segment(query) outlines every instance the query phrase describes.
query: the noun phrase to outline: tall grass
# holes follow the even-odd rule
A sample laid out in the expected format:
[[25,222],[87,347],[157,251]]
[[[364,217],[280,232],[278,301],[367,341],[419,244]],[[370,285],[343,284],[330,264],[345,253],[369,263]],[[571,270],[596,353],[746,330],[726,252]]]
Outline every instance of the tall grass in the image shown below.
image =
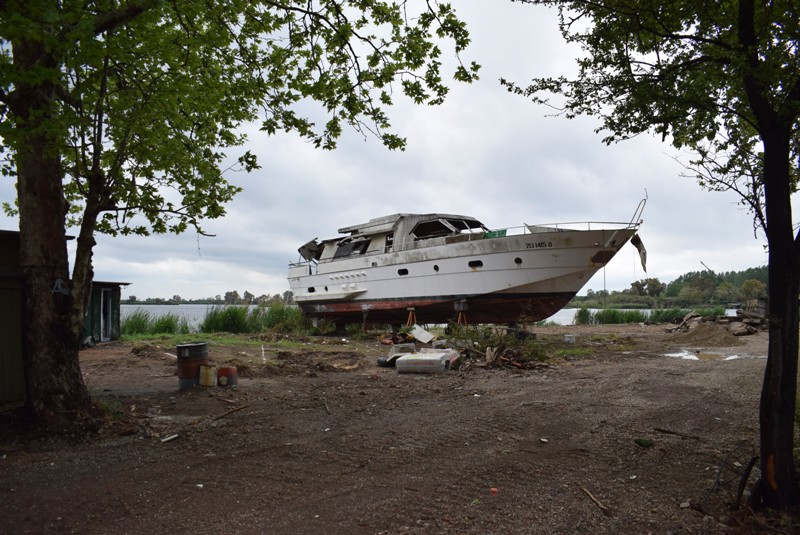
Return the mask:
[[241,333],[251,332],[248,323],[248,307],[240,306],[214,306],[209,309],[199,327],[199,331],[205,333],[218,332]]
[[703,317],[714,316],[725,316],[725,308],[722,306],[711,306],[713,307],[701,308],[693,310]]
[[148,334],[153,321],[152,316],[149,312],[139,309],[138,309],[121,320],[121,335],[131,335]]
[[263,307],[252,308],[241,306],[216,306],[209,309],[199,327],[200,332],[208,333],[217,332],[242,333],[256,333],[267,330],[290,333],[302,331],[304,324],[302,313],[297,307],[280,303],[271,305],[267,308]]
[[138,309],[122,319],[120,329],[123,336],[167,334],[185,334],[191,331],[186,319],[170,313],[154,318],[150,312]]
[[680,323],[689,311],[685,309],[677,308],[672,308],[668,309],[656,309],[651,312],[648,318],[649,322],[654,323]]
[[588,308],[582,307],[575,314],[573,321],[574,324],[579,325],[585,325],[592,324],[593,317],[591,312]]
[[[659,309],[646,312],[635,310],[624,310],[608,308],[592,311],[587,308],[581,308],[576,313],[573,320],[574,324],[581,325],[640,323],[680,323],[690,311],[685,309],[676,308],[666,309]],[[704,317],[713,316],[721,316],[725,314],[725,308],[720,306],[697,309],[693,311]]]
[[614,324],[637,323],[644,323],[647,319],[647,314],[637,310],[602,309],[593,314],[593,323],[598,324]]
[[269,306],[264,318],[263,328],[283,332],[297,332],[303,329],[305,321],[302,313],[298,307],[287,305],[283,303],[276,303]]

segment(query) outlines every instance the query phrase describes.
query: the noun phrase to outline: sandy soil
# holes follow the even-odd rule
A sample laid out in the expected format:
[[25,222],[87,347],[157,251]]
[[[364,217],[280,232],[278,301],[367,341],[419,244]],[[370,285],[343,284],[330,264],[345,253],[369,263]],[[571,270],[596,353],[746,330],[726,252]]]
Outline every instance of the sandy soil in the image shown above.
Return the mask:
[[[310,340],[289,350],[268,339],[262,345],[209,346],[211,360],[239,366],[239,388],[199,387],[179,391],[174,348],[115,343],[83,351],[82,368],[93,397],[109,412],[109,423],[96,435],[81,438],[37,439],[17,429],[7,409],[0,416],[0,533],[201,533],[350,534],[441,533],[447,534],[522,533],[756,533],[759,519],[752,514],[730,511],[742,472],[758,447],[757,407],[766,354],[766,333],[738,339],[715,327],[684,334],[666,333],[663,326],[537,327],[537,341],[551,358],[530,370],[478,367],[438,374],[402,374],[376,365],[376,357],[388,354],[387,345],[338,339]],[[668,353],[696,356],[697,360],[664,356]],[[564,334],[575,334],[575,343],[565,343]]]

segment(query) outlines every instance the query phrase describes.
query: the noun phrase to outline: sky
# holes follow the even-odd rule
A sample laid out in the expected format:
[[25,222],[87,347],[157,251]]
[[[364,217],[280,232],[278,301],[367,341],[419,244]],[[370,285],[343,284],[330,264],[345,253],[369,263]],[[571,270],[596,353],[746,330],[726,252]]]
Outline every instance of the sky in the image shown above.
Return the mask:
[[[462,0],[455,5],[471,34],[472,44],[462,57],[482,65],[479,82],[468,85],[454,83],[444,105],[418,107],[402,100],[388,111],[395,132],[408,139],[406,151],[389,151],[377,140],[346,129],[336,151],[323,151],[291,134],[268,135],[258,131],[258,124],[247,126],[249,141],[243,149],[257,154],[261,168],[253,173],[229,173],[228,180],[245,189],[229,204],[225,218],[206,222],[203,229],[215,238],[191,233],[145,237],[97,237],[94,260],[95,280],[128,282],[122,297],[199,299],[232,292],[273,295],[288,291],[287,263],[300,259],[296,248],[313,238],[335,238],[337,229],[389,214],[440,212],[474,216],[490,228],[575,221],[630,221],[641,199],[648,197],[640,233],[648,252],[647,274],[641,269],[636,251],[629,243],[579,291],[624,290],[637,280],[652,276],[666,283],[691,270],[738,271],[767,264],[764,237],[754,233],[751,216],[739,204],[736,194],[703,190],[676,159],[686,162],[690,159],[656,137],[644,136],[609,146],[602,144],[598,118],[557,118],[552,111],[506,91],[499,83],[501,77],[525,86],[532,78],[574,73],[578,50],[565,44],[557,28],[555,13],[543,7],[481,0]],[[13,200],[14,181],[0,177],[0,201]],[[0,214],[0,229],[17,230],[17,221]]]

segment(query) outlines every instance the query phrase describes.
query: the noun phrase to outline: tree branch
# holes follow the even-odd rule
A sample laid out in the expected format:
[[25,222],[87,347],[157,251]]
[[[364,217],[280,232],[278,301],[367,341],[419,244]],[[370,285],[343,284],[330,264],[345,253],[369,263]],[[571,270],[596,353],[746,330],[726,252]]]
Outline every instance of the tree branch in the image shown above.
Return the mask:
[[157,6],[161,0],[144,0],[134,1],[119,9],[100,14],[94,20],[93,24],[95,34],[100,34],[117,28],[128,23],[136,18],[143,13]]

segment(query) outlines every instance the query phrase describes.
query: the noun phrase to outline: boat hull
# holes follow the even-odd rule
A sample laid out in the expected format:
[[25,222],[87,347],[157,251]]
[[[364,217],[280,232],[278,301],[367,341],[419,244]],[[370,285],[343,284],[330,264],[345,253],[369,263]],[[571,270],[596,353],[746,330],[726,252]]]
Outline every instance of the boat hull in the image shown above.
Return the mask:
[[[554,294],[521,295],[513,294],[479,295],[454,299],[448,296],[374,301],[364,300],[344,302],[323,302],[311,304],[298,304],[301,310],[307,317],[320,318],[336,323],[382,323],[395,325],[406,324],[413,309],[415,319],[425,323],[445,323],[459,319],[467,323],[504,323],[535,322],[551,316],[563,308],[577,292]],[[462,313],[461,319],[457,317],[458,311]]]

